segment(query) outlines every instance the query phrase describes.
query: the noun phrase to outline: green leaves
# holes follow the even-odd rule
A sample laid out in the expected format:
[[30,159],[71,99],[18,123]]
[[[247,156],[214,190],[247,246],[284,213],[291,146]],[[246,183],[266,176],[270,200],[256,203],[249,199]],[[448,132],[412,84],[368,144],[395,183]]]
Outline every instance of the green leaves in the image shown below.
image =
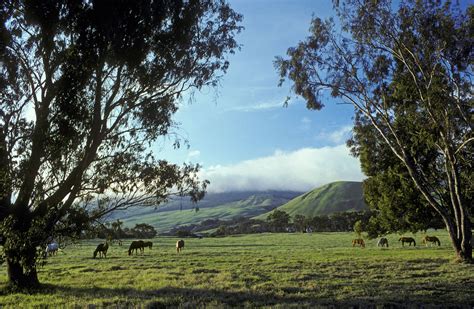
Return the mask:
[[469,214],[472,209],[471,179],[473,174],[472,159],[473,123],[471,115],[473,110],[472,63],[474,52],[472,41],[472,6],[465,12],[450,1],[427,0],[401,2],[396,9],[391,0],[346,0],[336,1],[336,11],[341,31],[335,29],[330,20],[323,22],[317,18],[313,18],[310,36],[296,47],[288,49],[288,59],[280,57],[276,62],[281,84],[287,77],[293,84],[293,91],[304,98],[309,109],[321,109],[324,92],[330,91],[331,95],[353,105],[356,111],[354,136],[348,143],[354,155],[359,156],[364,173],[370,177],[365,183],[367,189],[365,195],[372,208],[376,210],[380,218],[380,231],[415,230],[438,224],[432,221],[433,214],[439,215],[450,231],[454,246],[460,256],[471,256],[471,225]]

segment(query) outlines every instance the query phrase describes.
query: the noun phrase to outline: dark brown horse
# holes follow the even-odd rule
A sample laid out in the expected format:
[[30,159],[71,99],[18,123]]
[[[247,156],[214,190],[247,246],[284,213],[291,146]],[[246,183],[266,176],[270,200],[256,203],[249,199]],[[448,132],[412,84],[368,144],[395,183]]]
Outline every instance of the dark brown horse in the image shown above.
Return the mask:
[[143,244],[144,247],[150,247],[148,248],[152,249],[153,243],[150,241],[144,241]]
[[95,258],[97,257],[97,253],[99,253],[99,257],[100,257],[104,256],[102,257],[106,258],[106,256],[109,246],[107,240],[106,242],[98,245],[93,254],[93,258]]
[[178,240],[176,243],[176,247],[177,253],[180,253],[184,247],[184,240]]
[[386,247],[390,246],[388,245],[388,241],[387,238],[383,237],[381,238],[380,238],[377,244],[377,246],[382,247],[386,246]]
[[413,242],[413,246],[416,246],[416,243],[414,238],[410,237],[400,237],[399,239],[399,243],[400,241],[402,242],[402,246],[404,246],[404,243],[408,243],[410,247]]
[[133,250],[135,250],[135,253],[138,254],[138,250],[143,253],[144,251],[144,242],[141,240],[137,240],[139,241],[132,241],[129,248],[128,253],[129,257],[131,254],[132,256]]
[[438,244],[436,245],[440,246],[440,240],[435,236],[426,236],[422,239],[423,245],[424,243],[427,247],[428,246],[428,242]]

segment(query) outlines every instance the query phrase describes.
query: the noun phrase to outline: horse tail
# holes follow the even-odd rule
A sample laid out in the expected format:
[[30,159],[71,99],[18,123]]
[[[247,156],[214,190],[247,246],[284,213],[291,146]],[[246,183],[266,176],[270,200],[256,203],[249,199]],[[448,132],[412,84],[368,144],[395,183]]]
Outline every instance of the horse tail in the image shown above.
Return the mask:
[[414,246],[416,246],[416,241],[413,239]]

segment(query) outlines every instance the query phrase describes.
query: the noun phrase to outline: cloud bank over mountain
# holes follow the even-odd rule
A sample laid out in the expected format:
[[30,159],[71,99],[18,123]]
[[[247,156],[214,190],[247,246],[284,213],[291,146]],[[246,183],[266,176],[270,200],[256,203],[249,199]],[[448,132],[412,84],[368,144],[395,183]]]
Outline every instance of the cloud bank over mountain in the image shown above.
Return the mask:
[[230,165],[218,165],[205,168],[200,172],[200,177],[210,180],[209,192],[219,192],[253,190],[283,190],[306,191],[330,182],[342,180],[351,181],[362,181],[365,177],[361,172],[359,160],[351,156],[345,144],[339,146],[316,148],[304,148],[291,152],[275,151],[273,155],[244,161]]

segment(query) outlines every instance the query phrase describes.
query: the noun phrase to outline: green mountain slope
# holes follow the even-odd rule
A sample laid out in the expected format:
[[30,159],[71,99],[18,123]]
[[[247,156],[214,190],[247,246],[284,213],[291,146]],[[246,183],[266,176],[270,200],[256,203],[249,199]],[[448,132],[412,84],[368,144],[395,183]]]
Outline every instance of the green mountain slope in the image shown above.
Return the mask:
[[[299,214],[309,217],[313,217],[319,215],[327,215],[335,212],[356,211],[367,209],[367,207],[363,199],[362,182],[354,182],[340,181],[331,183],[315,189],[297,197],[285,204],[277,208],[278,209],[286,212],[292,216]],[[269,213],[256,216],[257,219],[265,219]]]
[[166,232],[174,227],[191,224],[198,224],[205,220],[211,219],[230,220],[239,217],[253,217],[268,212],[277,207],[284,204],[301,193],[288,191],[269,191],[267,192],[231,192],[224,196],[224,194],[211,194],[206,196],[205,200],[198,204],[199,211],[192,210],[192,206],[184,202],[181,209],[180,202],[174,201],[163,207],[157,209],[149,208],[143,208],[131,209],[124,212],[118,212],[110,217],[109,221],[113,221],[119,219],[124,222],[125,226],[132,227],[138,223],[148,223],[155,227],[159,233]]

